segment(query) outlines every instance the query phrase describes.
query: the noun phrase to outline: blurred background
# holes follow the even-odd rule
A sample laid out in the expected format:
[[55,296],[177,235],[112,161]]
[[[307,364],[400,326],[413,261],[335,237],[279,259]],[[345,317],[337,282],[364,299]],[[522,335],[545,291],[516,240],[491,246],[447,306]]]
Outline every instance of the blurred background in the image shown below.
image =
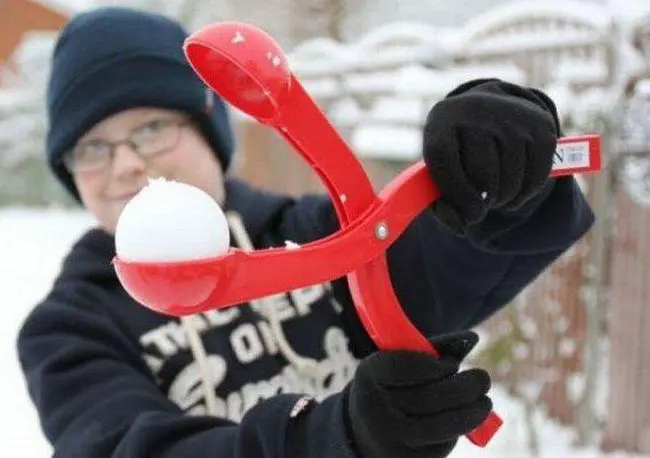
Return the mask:
[[[496,77],[544,89],[558,104],[565,135],[596,132],[602,135],[605,168],[599,175],[578,177],[599,218],[590,234],[504,310],[479,329],[483,338],[472,362],[488,367],[496,380],[495,403],[507,422],[503,433],[485,453],[489,456],[650,456],[650,3],[646,0],[591,1],[407,0],[131,0],[5,0],[0,3],[0,244],[3,253],[0,257],[0,368],[10,371],[9,384],[0,391],[4,413],[0,414],[0,444],[23,456],[48,456],[49,449],[43,440],[17,368],[14,341],[19,322],[48,289],[65,252],[78,235],[94,222],[71,202],[46,171],[44,160],[44,86],[49,70],[49,57],[58,30],[78,11],[106,4],[124,4],[159,11],[181,20],[191,31],[221,19],[250,22],[270,32],[287,53],[294,73],[359,155],[378,190],[418,157],[422,123],[430,107],[456,85],[475,77]],[[325,189],[314,174],[276,133],[234,110],[239,150],[233,172],[264,188],[295,194]],[[452,456],[476,456],[476,450],[461,444]]]

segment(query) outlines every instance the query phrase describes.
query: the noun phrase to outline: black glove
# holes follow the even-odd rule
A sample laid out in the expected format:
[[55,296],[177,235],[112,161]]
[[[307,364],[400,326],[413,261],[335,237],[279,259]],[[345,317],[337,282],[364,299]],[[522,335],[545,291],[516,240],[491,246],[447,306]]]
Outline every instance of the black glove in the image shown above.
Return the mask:
[[365,358],[360,364],[350,387],[348,405],[351,432],[358,452],[362,458],[434,458],[447,456],[453,449],[459,437],[472,431],[484,421],[492,409],[492,402],[486,395],[490,387],[490,377],[484,370],[474,369],[458,372],[459,364],[477,343],[479,337],[473,332],[466,331],[445,335],[431,340],[442,357],[437,359],[428,353],[405,351],[378,352]]
[[493,79],[471,81],[460,86],[432,107],[426,119],[423,134],[423,159],[443,196],[433,204],[433,210],[439,220],[456,234],[465,234],[468,226],[481,222],[492,209],[516,210],[540,192],[548,181],[560,128],[555,105],[550,98],[540,91]]

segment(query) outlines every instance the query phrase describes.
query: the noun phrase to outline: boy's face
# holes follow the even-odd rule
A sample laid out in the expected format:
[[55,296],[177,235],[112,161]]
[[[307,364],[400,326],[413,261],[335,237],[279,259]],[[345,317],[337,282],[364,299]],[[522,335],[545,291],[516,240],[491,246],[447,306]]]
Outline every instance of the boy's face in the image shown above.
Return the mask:
[[[221,205],[224,199],[223,173],[219,162],[207,141],[186,115],[174,111],[155,108],[136,108],[121,112],[106,119],[96,125],[80,138],[74,151],[71,155],[71,172],[83,203],[106,231],[114,234],[119,215],[128,201],[152,178],[162,177],[198,187],[213,197]],[[109,143],[122,142],[111,149]]]

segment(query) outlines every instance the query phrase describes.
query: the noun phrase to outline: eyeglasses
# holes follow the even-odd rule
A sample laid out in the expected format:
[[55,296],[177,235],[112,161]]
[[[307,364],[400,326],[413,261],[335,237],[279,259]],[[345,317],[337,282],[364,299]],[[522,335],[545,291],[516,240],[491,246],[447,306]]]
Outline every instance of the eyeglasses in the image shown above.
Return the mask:
[[115,155],[115,149],[122,144],[126,144],[137,154],[142,158],[147,159],[154,157],[171,150],[177,146],[180,139],[181,129],[185,126],[190,125],[191,121],[187,119],[180,120],[162,119],[154,119],[132,130],[125,140],[115,142],[111,142],[101,139],[94,139],[79,143],[63,157],[64,164],[70,172],[86,172],[103,170],[111,164]]

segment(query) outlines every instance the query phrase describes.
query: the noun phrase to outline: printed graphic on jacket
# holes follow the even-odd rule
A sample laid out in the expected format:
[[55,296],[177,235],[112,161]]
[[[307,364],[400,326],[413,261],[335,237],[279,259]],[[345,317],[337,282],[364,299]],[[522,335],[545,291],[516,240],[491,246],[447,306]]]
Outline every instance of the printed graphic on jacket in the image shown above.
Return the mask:
[[[298,354],[317,360],[316,368],[308,374],[300,371],[283,357],[278,347],[278,340],[269,323],[249,305],[202,313],[192,316],[192,324],[201,337],[205,348],[217,399],[217,416],[238,422],[249,409],[260,401],[281,393],[299,393],[309,395],[319,400],[342,390],[352,377],[358,362],[348,349],[348,339],[340,325],[339,313],[340,307],[326,285],[317,285],[269,297],[289,343],[301,342],[301,348],[293,348]],[[186,331],[178,320],[172,320],[141,335],[139,341],[145,350],[143,357],[170,399],[188,414],[202,415],[206,413],[205,395],[198,363],[192,355]]]

